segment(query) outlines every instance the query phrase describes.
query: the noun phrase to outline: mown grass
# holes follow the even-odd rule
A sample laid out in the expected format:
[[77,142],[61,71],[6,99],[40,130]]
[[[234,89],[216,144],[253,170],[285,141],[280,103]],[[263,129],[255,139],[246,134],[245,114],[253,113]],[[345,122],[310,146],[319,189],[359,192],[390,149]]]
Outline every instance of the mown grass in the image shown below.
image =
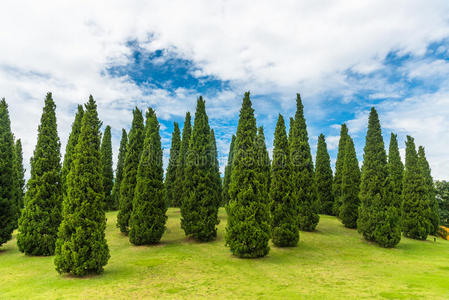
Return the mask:
[[283,249],[272,247],[269,256],[259,259],[240,259],[232,256],[224,243],[224,231],[226,220],[224,209],[220,211],[221,221],[217,240],[211,243],[198,243],[185,237],[179,223],[179,209],[169,209],[167,231],[159,245],[138,247],[131,245],[115,226],[116,212],[108,213],[107,239],[112,255],[103,275],[78,278],[59,274],[54,270],[53,257],[28,257],[18,251],[15,238],[0,248],[0,299],[48,299],[79,298],[83,299],[142,298],[219,298],[223,299],[238,298],[352,299],[373,298],[400,299],[449,299],[449,242],[438,238],[435,244],[432,238],[424,242],[403,238],[396,249],[384,249],[364,241],[356,231],[344,228],[338,220],[332,217],[322,216],[317,231],[312,233],[302,232],[299,247]]

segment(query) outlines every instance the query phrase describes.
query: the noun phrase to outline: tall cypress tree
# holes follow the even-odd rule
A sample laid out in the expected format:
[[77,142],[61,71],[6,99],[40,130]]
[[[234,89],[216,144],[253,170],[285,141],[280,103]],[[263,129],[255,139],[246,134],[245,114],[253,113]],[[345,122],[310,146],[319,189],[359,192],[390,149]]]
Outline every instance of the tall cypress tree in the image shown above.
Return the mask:
[[290,162],[288,142],[285,124],[283,116],[279,115],[275,130],[273,156],[271,176],[270,198],[271,202],[272,227],[272,240],[275,245],[281,247],[296,246],[299,240],[299,228],[297,223],[298,219],[296,213],[298,209],[296,201],[292,196],[292,187],[290,177],[291,166]]
[[259,164],[263,174],[265,174],[265,182],[264,184],[267,188],[267,192],[269,192],[270,185],[271,179],[271,163],[267,149],[265,141],[264,131],[262,126],[258,127],[257,139],[258,159],[257,163]]
[[176,195],[175,201],[172,205],[176,207],[180,207],[183,200],[186,196],[184,192],[185,178],[184,173],[185,175],[185,163],[187,154],[189,150],[189,146],[190,138],[192,130],[191,123],[191,117],[190,112],[187,112],[185,117],[184,126],[182,134],[182,139],[181,143],[180,152],[178,159],[178,166],[176,172],[176,178],[174,186],[174,195]]
[[172,135],[170,154],[170,156],[166,174],[165,181],[166,192],[167,200],[168,204],[172,206],[172,204],[176,202],[176,198],[179,196],[174,193],[174,187],[176,179],[178,165],[178,161],[181,144],[181,139],[179,127],[177,122],[174,122],[174,129]]
[[121,138],[119,151],[116,171],[115,180],[112,192],[112,197],[113,209],[118,209],[119,207],[120,191],[120,187],[123,177],[123,175],[125,160],[127,149],[128,138],[127,133],[125,129],[122,129],[122,134]]
[[133,113],[133,119],[131,129],[129,135],[129,139],[123,173],[123,177],[120,188],[120,195],[119,212],[117,216],[117,227],[119,227],[122,233],[128,234],[129,228],[129,220],[132,210],[132,206],[137,179],[137,172],[143,147],[144,137],[145,137],[143,116],[141,111],[136,107]]
[[334,204],[334,200],[332,188],[333,182],[333,175],[330,162],[330,158],[327,148],[324,134],[320,134],[318,139],[316,159],[315,172],[315,176],[317,187],[317,193],[319,202],[321,206],[320,211],[323,214],[332,215],[332,212]]
[[261,257],[267,255],[270,249],[268,243],[271,234],[270,226],[271,222],[270,217],[270,208],[267,189],[264,185],[264,175],[260,167],[257,163],[257,149],[256,144],[257,132],[256,121],[250,98],[249,92],[246,92],[244,97],[239,119],[235,144],[234,149],[234,157],[231,178],[231,183],[229,188],[230,200],[226,208],[228,215],[228,221],[226,229],[226,244],[234,255],[241,257]]
[[79,136],[81,129],[81,125],[84,113],[83,105],[78,105],[78,109],[73,123],[71,131],[65,150],[64,160],[62,169],[61,174],[62,189],[65,196],[67,189],[67,176],[70,171],[73,160],[75,148],[78,142]]
[[358,211],[360,204],[359,194],[360,188],[360,172],[359,165],[354,145],[352,138],[348,137],[346,144],[345,155],[343,167],[342,178],[341,197],[340,218],[345,227],[352,228],[356,228],[357,225]]
[[336,161],[334,181],[333,184],[333,191],[334,199],[333,214],[338,217],[340,215],[341,199],[342,175],[345,156],[346,142],[349,136],[348,133],[348,128],[344,122],[341,126],[339,143],[338,146],[338,152]]
[[104,194],[100,146],[100,129],[101,123],[98,118],[97,106],[92,96],[90,96],[85,108],[79,140],[75,150],[75,155],[73,164],[67,179],[67,194],[63,202],[63,219],[59,228],[58,237],[56,244],[56,253],[55,260],[56,270],[60,273],[69,273],[77,276],[81,276],[93,273],[101,273],[110,256],[105,237],[106,219],[104,209]]
[[430,210],[430,220],[431,226],[429,234],[434,235],[438,232],[440,220],[439,213],[438,203],[436,197],[436,191],[434,185],[433,179],[431,175],[431,171],[430,166],[427,160],[425,155],[425,151],[423,146],[419,146],[418,153],[418,164],[422,173],[424,177],[427,191],[428,199]]
[[211,157],[214,167],[213,173],[215,174],[215,186],[214,190],[216,191],[216,200],[219,205],[223,204],[222,192],[223,192],[221,175],[220,173],[218,157],[218,150],[217,148],[215,134],[213,129],[211,129],[211,141],[212,153],[212,157]]
[[17,242],[19,250],[29,255],[53,255],[55,250],[55,244],[57,237],[58,230],[61,220],[61,204],[62,200],[60,140],[58,136],[55,110],[56,106],[52,98],[52,94],[48,93],[46,97],[38,133],[37,144],[31,162],[31,177],[28,183],[28,189],[26,193],[26,206],[22,212],[19,222],[19,233],[17,237]]
[[138,169],[136,189],[134,194],[133,207],[129,223],[130,230],[129,233],[130,242],[136,245],[154,244],[159,242],[165,230],[167,204],[165,194],[163,179],[163,162],[162,164],[163,154],[161,144],[161,138],[159,132],[159,123],[153,109],[149,108],[147,114],[147,126],[145,139],[142,153]]
[[307,129],[303,111],[303,105],[301,99],[300,94],[297,94],[297,109],[290,139],[290,151],[292,167],[292,173],[293,195],[298,204],[298,210],[299,226],[301,230],[310,231],[314,231],[319,221],[318,209],[320,205],[317,198],[314,169],[309,143]]
[[110,210],[114,210],[114,203],[112,197],[112,192],[114,181],[113,168],[112,151],[111,130],[111,126],[106,126],[104,133],[102,142],[100,150],[101,156],[103,180],[104,191],[105,195],[105,209]]
[[15,144],[15,161],[17,176],[18,197],[17,205],[20,210],[24,207],[25,183],[25,170],[23,164],[23,157],[22,144],[20,139],[18,139]]
[[359,195],[361,202],[357,224],[358,231],[363,234],[366,240],[373,241],[384,247],[394,247],[401,239],[399,213],[393,201],[393,191],[390,178],[388,173],[387,158],[381,131],[379,119],[376,110],[372,108],[370,114],[368,124],[368,128],[364,150],[364,158],[361,176],[361,182]]
[[211,139],[211,134],[205,107],[205,102],[200,95],[197,102],[194,125],[190,139],[189,149],[185,164],[185,197],[181,205],[181,226],[187,235],[201,241],[209,241],[216,238],[217,229],[216,226],[219,222],[218,215],[218,209],[220,204],[217,198],[217,194],[215,161],[210,155],[215,153]]
[[17,192],[15,161],[15,152],[13,138],[11,128],[7,102],[3,97],[0,103],[0,185],[0,246],[4,243],[11,239],[13,230],[14,230],[17,224],[17,217],[18,213],[17,202]]
[[388,158],[388,168],[391,180],[391,183],[393,187],[393,200],[394,204],[399,211],[401,209],[402,199],[401,195],[402,193],[402,186],[403,180],[404,166],[401,160],[397,139],[397,135],[391,133]]
[[233,160],[235,143],[235,139],[236,139],[235,135],[232,135],[227,165],[226,164],[223,182],[223,204],[226,205],[229,201],[229,186],[231,178]]

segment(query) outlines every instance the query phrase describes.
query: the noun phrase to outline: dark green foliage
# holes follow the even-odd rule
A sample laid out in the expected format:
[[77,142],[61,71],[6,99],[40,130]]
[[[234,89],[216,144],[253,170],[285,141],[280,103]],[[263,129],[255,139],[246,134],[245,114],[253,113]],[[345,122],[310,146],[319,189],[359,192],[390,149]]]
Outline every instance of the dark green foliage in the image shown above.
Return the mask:
[[290,173],[291,167],[290,162],[288,140],[283,116],[279,115],[275,131],[272,167],[271,174],[271,183],[270,192],[272,223],[272,240],[275,245],[281,247],[296,246],[299,240],[299,230],[297,222],[298,218],[296,213],[298,209],[296,201],[292,196],[292,188],[290,180]]
[[270,185],[271,179],[271,163],[267,149],[265,141],[264,131],[262,126],[261,125],[258,129],[256,146],[258,151],[258,159],[257,163],[260,164],[260,167],[263,174],[265,174],[265,182],[264,184],[267,188],[267,192],[269,192]]
[[402,201],[402,186],[403,180],[404,166],[401,159],[398,146],[397,135],[391,133],[388,158],[388,168],[392,186],[393,188],[393,200],[395,207],[399,210],[401,209]]
[[103,137],[100,150],[102,167],[104,194],[105,192],[105,210],[114,210],[114,203],[112,197],[112,191],[114,183],[112,152],[111,130],[111,126],[106,126]]
[[175,195],[175,200],[172,204],[172,206],[179,207],[181,206],[183,200],[186,198],[184,186],[185,175],[185,167],[186,167],[185,163],[187,154],[189,150],[189,144],[192,130],[191,123],[191,119],[190,112],[187,112],[185,117],[184,126],[182,134],[182,138],[179,156],[178,159],[178,164],[176,172],[176,177],[173,194]]
[[233,160],[235,143],[236,138],[234,134],[231,141],[227,164],[225,168],[223,183],[223,204],[226,205],[229,201],[229,186],[231,178]]
[[192,237],[200,241],[209,241],[216,238],[217,230],[216,226],[219,222],[218,215],[218,209],[220,204],[220,200],[217,196],[218,192],[216,183],[217,179],[216,175],[215,158],[216,151],[213,148],[213,143],[211,139],[211,133],[205,108],[205,101],[200,97],[198,98],[194,124],[190,140],[189,149],[185,163],[185,177],[184,181],[185,187],[185,197],[182,201],[181,208],[181,226],[187,235]]
[[438,203],[436,199],[436,193],[430,167],[425,155],[424,147],[419,146],[418,153],[418,164],[423,175],[424,176],[428,199],[430,210],[430,220],[431,226],[429,234],[436,235],[438,231],[440,222],[439,217],[439,212]]
[[31,162],[31,177],[28,183],[28,188],[26,194],[26,205],[19,220],[19,233],[17,237],[17,242],[19,250],[29,255],[53,255],[55,250],[55,246],[58,230],[61,220],[62,187],[61,183],[60,142],[58,135],[55,110],[56,106],[52,98],[51,93],[48,93],[46,98],[40,125],[38,128],[38,133],[37,144]]
[[420,167],[413,137],[407,136],[406,147],[406,159],[402,198],[403,196],[402,213],[402,224],[404,235],[414,239],[425,240],[430,232],[431,231],[429,198],[428,197],[428,191],[424,175]]
[[119,211],[117,217],[117,226],[120,228],[121,232],[127,234],[129,230],[129,220],[132,210],[132,206],[137,180],[136,178],[145,136],[142,112],[137,107],[133,112],[133,117],[132,126],[129,134],[129,138],[123,173],[123,177],[120,188],[120,196]]
[[15,149],[11,130],[8,106],[4,98],[0,102],[0,183],[0,246],[4,243],[11,239],[13,230],[17,227],[17,223],[18,210],[17,205],[17,190],[15,160]]
[[448,226],[449,226],[449,182],[445,181],[436,181],[435,183],[436,197],[439,210],[439,217],[441,225]]
[[112,197],[113,209],[118,209],[120,201],[119,202],[120,196],[120,187],[123,177],[123,175],[125,160],[127,149],[128,138],[127,133],[125,129],[122,129],[122,134],[121,138],[119,151],[117,165],[115,180],[112,192]]
[[364,157],[361,175],[361,181],[359,197],[361,202],[357,224],[358,231],[363,234],[366,240],[373,241],[384,247],[394,247],[401,239],[399,213],[393,201],[393,191],[388,172],[387,158],[381,131],[379,119],[376,110],[372,108],[370,114],[368,124],[368,128],[364,150]]
[[129,235],[130,242],[136,245],[154,244],[159,242],[165,230],[165,224],[167,219],[166,212],[168,207],[166,201],[163,180],[163,167],[162,163],[163,155],[161,145],[161,138],[159,132],[159,124],[154,110],[150,108],[147,113],[147,125],[145,139],[138,169],[136,189],[134,194],[133,207],[129,223],[130,230]]
[[62,169],[61,174],[62,189],[65,196],[67,189],[67,176],[70,171],[72,163],[74,159],[74,154],[75,148],[78,142],[79,136],[81,129],[82,121],[84,113],[83,105],[78,105],[78,110],[75,117],[66,147],[65,152],[63,165]]
[[340,213],[340,208],[342,203],[341,201],[341,197],[342,177],[346,146],[346,142],[349,138],[347,125],[343,123],[341,126],[340,137],[338,147],[338,152],[336,161],[334,181],[333,184],[333,191],[334,199],[333,214],[339,217]]
[[341,197],[340,218],[345,227],[352,228],[356,228],[357,225],[358,211],[360,204],[359,196],[360,184],[360,174],[359,165],[353,141],[349,136],[346,142],[345,156],[343,167],[342,178]]
[[320,213],[330,215],[333,213],[334,200],[332,188],[333,182],[333,175],[331,167],[330,158],[327,149],[326,140],[325,142],[325,137],[322,133],[318,139],[317,152],[316,157],[315,176],[317,187],[317,192],[318,200],[320,204]]
[[15,161],[17,176],[17,186],[18,190],[17,203],[18,208],[21,209],[24,207],[25,183],[25,170],[23,164],[23,157],[22,144],[20,139],[18,139],[15,144]]
[[179,155],[181,144],[181,139],[179,127],[177,122],[174,122],[174,129],[172,135],[170,154],[170,156],[166,174],[165,182],[167,201],[170,206],[177,201],[176,198],[178,197],[175,193],[174,187],[176,179],[178,164]]
[[97,106],[91,95],[85,108],[79,140],[75,150],[74,160],[67,179],[67,194],[64,198],[63,205],[63,219],[59,228],[58,237],[56,244],[56,253],[55,260],[56,270],[60,273],[69,273],[77,276],[81,276],[93,273],[101,273],[110,256],[105,237],[106,219],[104,209],[104,194],[100,148],[100,129],[101,123],[98,118]]
[[292,168],[292,174],[291,178],[293,186],[293,196],[298,204],[298,210],[299,226],[301,230],[308,231],[314,231],[319,221],[319,217],[318,213],[320,205],[318,201],[315,180],[314,168],[308,138],[306,123],[303,111],[303,105],[299,94],[297,94],[297,109],[290,138],[290,152]]
[[211,129],[211,140],[212,154],[212,158],[211,158],[214,165],[215,182],[214,183],[215,187],[214,189],[216,192],[216,200],[219,205],[223,204],[222,192],[223,194],[222,181],[219,167],[218,154],[218,150],[217,148],[215,134],[213,129]]
[[257,149],[256,144],[257,132],[256,121],[250,99],[250,95],[248,91],[244,97],[239,120],[234,150],[234,157],[231,178],[231,183],[229,188],[230,200],[226,207],[228,215],[228,221],[226,229],[226,245],[230,247],[231,252],[236,256],[253,258],[267,255],[270,249],[268,243],[271,235],[270,230],[271,225],[269,199],[265,185],[265,177],[257,161]]

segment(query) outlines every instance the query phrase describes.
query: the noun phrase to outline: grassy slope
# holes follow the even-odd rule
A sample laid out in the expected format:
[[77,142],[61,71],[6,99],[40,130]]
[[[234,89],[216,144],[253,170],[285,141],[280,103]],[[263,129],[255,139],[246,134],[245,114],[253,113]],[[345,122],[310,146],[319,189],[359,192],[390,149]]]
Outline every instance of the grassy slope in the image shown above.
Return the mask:
[[218,239],[212,243],[200,244],[186,239],[179,225],[179,209],[170,209],[167,230],[160,245],[148,247],[135,247],[115,228],[116,212],[108,213],[107,238],[111,253],[111,258],[102,275],[79,278],[58,275],[54,268],[52,257],[28,257],[18,252],[15,239],[0,248],[0,299],[14,298],[21,299],[34,297],[44,299],[73,298],[95,299],[102,298],[144,298],[148,297],[169,298],[192,298],[205,297],[236,298],[302,298],[306,299],[337,298],[427,298],[436,299],[449,297],[449,241],[442,240],[421,242],[403,238],[397,249],[384,249],[363,241],[355,230],[346,229],[333,217],[322,216],[317,232],[302,233],[299,247],[286,249],[272,248],[269,256],[261,259],[249,260],[234,258],[224,245],[225,211],[220,211],[221,220]]

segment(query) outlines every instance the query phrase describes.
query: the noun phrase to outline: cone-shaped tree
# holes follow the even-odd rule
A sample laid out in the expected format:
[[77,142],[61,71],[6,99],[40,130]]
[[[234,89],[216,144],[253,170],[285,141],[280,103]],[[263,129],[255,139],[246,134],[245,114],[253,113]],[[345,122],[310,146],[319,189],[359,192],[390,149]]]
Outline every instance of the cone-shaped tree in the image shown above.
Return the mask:
[[401,209],[402,201],[402,196],[401,198],[402,190],[403,176],[404,170],[404,166],[401,160],[397,139],[397,135],[391,133],[388,158],[388,168],[390,176],[393,189],[393,200],[395,207],[399,210]]
[[123,177],[124,166],[127,149],[127,145],[128,141],[127,133],[125,129],[122,129],[122,133],[118,157],[117,166],[114,185],[112,192],[112,195],[113,209],[118,209],[119,207],[120,191],[120,187]]
[[272,238],[273,242],[276,246],[283,247],[296,246],[299,240],[299,230],[297,222],[298,220],[296,212],[298,210],[296,202],[292,196],[292,186],[290,180],[290,173],[291,167],[290,162],[288,142],[285,124],[283,116],[279,115],[275,131],[272,167],[271,174],[271,183],[270,192],[272,223]]
[[439,213],[438,203],[436,197],[436,193],[430,167],[425,155],[425,151],[423,146],[419,146],[418,153],[418,164],[422,173],[424,177],[426,186],[430,210],[430,220],[431,226],[429,234],[434,235],[438,232],[440,220]]
[[26,194],[26,206],[22,212],[19,222],[19,233],[17,237],[17,242],[19,250],[29,255],[53,255],[55,250],[55,246],[58,230],[61,220],[62,187],[61,182],[61,166],[60,141],[58,136],[55,110],[56,106],[52,98],[51,92],[46,97],[38,133],[37,144],[31,162],[31,177],[28,183],[28,188]]
[[190,112],[187,112],[185,117],[184,126],[182,134],[182,138],[179,156],[178,159],[178,164],[176,172],[176,177],[174,186],[174,190],[173,194],[176,195],[174,201],[171,206],[180,207],[183,200],[186,196],[184,192],[185,180],[185,163],[187,154],[189,150],[189,146],[190,138],[192,130],[191,123],[191,117]]
[[315,170],[315,175],[317,187],[317,193],[319,202],[321,206],[319,211],[323,214],[332,215],[334,203],[333,190],[332,192],[333,179],[333,175],[330,162],[330,157],[327,150],[327,145],[325,140],[325,136],[321,134],[318,139]]
[[15,144],[15,161],[17,176],[18,197],[17,205],[20,210],[24,207],[25,183],[25,170],[23,164],[23,157],[22,144],[20,139],[18,139]]
[[222,186],[221,173],[220,175],[218,156],[218,150],[217,148],[215,134],[213,129],[211,129],[211,136],[212,158],[211,158],[214,165],[215,182],[215,186],[214,190],[217,192],[216,197],[217,197],[216,201],[221,205],[223,202],[222,193],[223,191]]
[[78,110],[75,116],[74,122],[73,122],[71,131],[65,150],[64,160],[62,169],[61,174],[61,178],[63,194],[65,195],[67,190],[67,176],[70,171],[73,159],[75,148],[78,142],[79,136],[81,129],[82,121],[84,113],[83,105],[78,105]]
[[181,226],[187,235],[201,241],[208,241],[213,240],[216,236],[217,230],[216,226],[219,222],[218,215],[218,209],[220,204],[217,198],[216,174],[213,144],[211,140],[210,128],[208,122],[208,118],[205,108],[205,101],[199,96],[197,103],[194,124],[190,141],[189,150],[186,158],[185,167],[185,197],[181,205]]
[[359,196],[360,184],[360,171],[353,140],[348,136],[346,143],[345,156],[344,160],[342,176],[341,199],[342,203],[340,209],[340,218],[345,227],[352,228],[356,228],[357,225],[358,211],[360,204]]
[[100,150],[101,155],[101,159],[103,171],[102,170],[103,178],[103,182],[105,197],[105,210],[114,210],[114,203],[112,199],[112,192],[114,181],[113,168],[112,151],[111,130],[111,126],[106,126],[104,133],[102,142]]
[[361,176],[361,181],[359,197],[361,202],[357,224],[358,231],[363,234],[365,240],[374,241],[384,247],[394,247],[401,239],[399,213],[394,204],[393,199],[393,191],[388,172],[387,158],[381,131],[379,119],[376,110],[372,108],[370,114],[368,124],[368,128],[364,150],[364,158]]
[[101,123],[98,118],[97,106],[92,96],[90,96],[85,108],[79,140],[75,149],[74,161],[67,179],[67,194],[64,198],[63,205],[63,218],[59,230],[56,245],[56,253],[55,260],[56,270],[60,273],[69,273],[77,276],[81,276],[93,273],[101,273],[110,256],[105,237],[106,220],[104,208],[104,194],[100,146],[100,129]]
[[144,137],[145,136],[142,112],[137,107],[133,112],[133,117],[132,126],[129,134],[129,138],[123,173],[123,177],[120,188],[120,196],[119,211],[117,217],[117,227],[119,227],[122,233],[128,234],[129,228],[129,220],[132,210],[132,206],[137,180],[137,172],[143,147]]
[[0,185],[0,246],[4,243],[11,239],[13,230],[16,228],[18,211],[17,204],[17,192],[15,160],[15,151],[13,137],[11,130],[8,106],[4,98],[0,102]]
[[226,205],[229,201],[229,186],[231,178],[233,160],[235,143],[235,135],[233,135],[231,141],[227,164],[225,168],[225,170],[223,182],[223,204]]
[[294,125],[294,121],[295,121],[293,117],[290,117],[289,122],[290,122],[289,125],[289,133],[288,135],[289,147],[290,149],[290,144],[293,131]]
[[335,174],[333,184],[333,191],[334,199],[333,214],[338,217],[340,216],[341,198],[342,176],[345,156],[346,142],[349,136],[348,133],[348,128],[344,122],[341,126],[340,137],[338,147],[338,151],[335,168]]
[[270,185],[271,179],[271,163],[267,149],[265,141],[264,131],[262,126],[261,125],[258,129],[257,138],[257,142],[256,146],[258,150],[258,165],[259,163],[263,174],[265,174],[265,182],[264,184],[267,188],[267,192],[269,192]]
[[178,158],[180,150],[181,144],[181,139],[179,127],[177,122],[174,122],[174,129],[172,135],[170,154],[170,156],[165,179],[166,194],[167,198],[167,202],[171,207],[174,202],[175,204],[177,196],[174,192],[174,187],[176,179],[177,170],[178,164]]
[[250,98],[249,91],[244,96],[239,120],[234,150],[234,157],[231,178],[231,183],[229,188],[230,200],[226,208],[228,215],[228,221],[226,229],[226,243],[234,255],[241,257],[261,257],[267,255],[270,249],[268,243],[271,233],[271,227],[269,198],[267,193],[267,189],[264,185],[265,180],[264,175],[257,161],[257,149],[256,144],[257,132],[256,121]]
[[129,235],[130,242],[136,245],[154,244],[159,242],[165,230],[167,205],[163,181],[163,154],[161,146],[161,138],[159,132],[159,125],[154,109],[148,108],[146,135],[137,174],[137,182],[136,189],[134,194],[133,207],[129,223],[130,230]]
[[318,213],[320,205],[318,201],[315,180],[314,168],[308,138],[306,123],[303,111],[303,106],[300,95],[297,93],[297,109],[290,139],[290,152],[292,168],[292,174],[291,178],[293,186],[293,196],[298,204],[298,210],[299,226],[301,230],[310,231],[314,231],[319,221],[319,217]]

